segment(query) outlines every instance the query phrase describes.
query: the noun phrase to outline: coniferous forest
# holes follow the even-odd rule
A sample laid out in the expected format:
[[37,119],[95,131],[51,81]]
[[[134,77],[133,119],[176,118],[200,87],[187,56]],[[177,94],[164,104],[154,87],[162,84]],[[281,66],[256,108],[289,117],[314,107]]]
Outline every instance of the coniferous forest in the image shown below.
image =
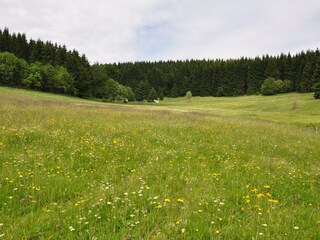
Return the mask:
[[319,49],[303,51],[294,55],[282,53],[276,56],[265,55],[254,59],[243,57],[239,59],[224,60],[220,59],[187,60],[148,62],[134,62],[106,64],[95,63],[91,65],[86,57],[75,50],[70,50],[65,46],[47,41],[28,39],[24,33],[10,33],[9,29],[0,30],[0,85],[26,88],[56,93],[61,93],[86,98],[94,98],[109,99],[126,98],[139,101],[152,98],[174,97],[183,96],[190,90],[194,96],[231,96],[259,94],[264,91],[266,84],[274,83],[269,79],[274,79],[276,84],[280,82],[283,87],[279,92],[312,92],[314,85],[320,83],[320,54]]

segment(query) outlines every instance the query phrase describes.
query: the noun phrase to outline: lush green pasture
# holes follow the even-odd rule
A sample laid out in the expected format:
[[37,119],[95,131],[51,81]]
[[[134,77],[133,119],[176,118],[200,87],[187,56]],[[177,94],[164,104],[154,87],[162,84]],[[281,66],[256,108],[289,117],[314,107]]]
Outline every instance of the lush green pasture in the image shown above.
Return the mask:
[[[185,99],[167,100],[158,106],[129,106],[106,104],[28,91],[0,88],[0,239],[250,239],[320,239],[320,133],[303,125],[316,126],[319,120],[319,102],[313,101],[311,95],[286,95],[285,99],[296,97],[299,105],[293,116],[304,116],[311,122],[304,122],[304,118],[290,119],[291,103],[277,102],[280,96],[264,98],[260,97],[223,98],[194,98],[187,103]],[[272,107],[272,98],[276,103],[273,109],[288,109],[270,119],[273,115],[264,110]],[[282,116],[286,117],[290,124],[276,123],[270,120],[282,122]],[[256,115],[252,118],[246,111]]]
[[205,112],[217,115],[228,116],[237,116],[254,119],[265,120],[276,122],[307,126],[320,127],[320,101],[315,100],[313,97],[313,93],[304,94],[296,93],[291,93],[289,94],[281,94],[273,96],[251,96],[229,97],[220,98],[208,97],[194,97],[188,100],[185,98],[177,98],[167,99],[160,105],[164,105],[174,109],[179,109],[189,111],[198,111]]

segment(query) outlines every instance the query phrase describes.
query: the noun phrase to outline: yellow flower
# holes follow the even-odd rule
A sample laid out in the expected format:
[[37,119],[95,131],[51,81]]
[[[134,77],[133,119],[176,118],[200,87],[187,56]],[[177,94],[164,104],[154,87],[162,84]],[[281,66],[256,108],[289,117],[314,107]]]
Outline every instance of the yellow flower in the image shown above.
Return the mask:
[[184,229],[186,228],[182,228],[181,231],[182,234],[184,234],[186,230]]
[[160,203],[156,208],[161,209],[163,207]]
[[169,203],[170,203],[170,199],[168,198],[167,197],[164,201],[164,202]]
[[185,201],[183,199],[179,198],[177,200],[178,203],[183,203]]
[[257,194],[258,199],[259,198],[264,197],[264,194],[262,193],[258,193],[260,194]]
[[252,191],[252,192],[257,193],[258,191],[258,189],[254,188]]
[[269,185],[265,185],[264,188],[269,189],[271,187]]
[[268,199],[268,202],[274,203],[278,203],[280,201],[272,199]]
[[221,232],[218,230],[215,231],[217,235],[218,234]]
[[246,203],[250,203],[250,199],[246,199]]

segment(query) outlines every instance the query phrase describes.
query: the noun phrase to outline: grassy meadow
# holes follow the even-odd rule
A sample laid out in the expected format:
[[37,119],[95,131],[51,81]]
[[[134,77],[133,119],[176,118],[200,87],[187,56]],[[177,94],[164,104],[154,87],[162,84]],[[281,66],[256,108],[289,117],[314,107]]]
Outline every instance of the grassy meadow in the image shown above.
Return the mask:
[[253,96],[218,98],[167,99],[159,104],[147,105],[125,105],[100,103],[56,95],[0,87],[0,239],[86,239],[90,240],[107,239],[286,239],[320,239],[320,132],[316,130],[320,123],[320,101],[314,100],[311,94],[287,94],[269,97]]

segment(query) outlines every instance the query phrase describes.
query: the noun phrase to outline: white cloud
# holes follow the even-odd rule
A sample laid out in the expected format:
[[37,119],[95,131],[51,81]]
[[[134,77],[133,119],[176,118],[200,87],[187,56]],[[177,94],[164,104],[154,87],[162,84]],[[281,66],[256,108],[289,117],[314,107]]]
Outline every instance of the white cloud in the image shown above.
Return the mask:
[[313,0],[300,1],[296,0],[272,0],[268,1],[256,0],[245,0],[241,1],[229,0],[222,1],[210,0],[179,0],[109,0],[105,1],[101,0],[49,0],[45,1],[37,0],[1,0],[0,19],[1,28],[8,27],[12,31],[26,33],[28,37],[39,38],[65,44],[70,49],[75,48],[81,53],[85,53],[90,61],[109,62],[121,61],[199,58],[236,58],[242,56],[249,56],[253,57],[259,54],[276,54],[289,51],[296,52],[305,49],[318,47],[320,36],[317,30],[320,24],[318,14],[320,10],[320,2]]

